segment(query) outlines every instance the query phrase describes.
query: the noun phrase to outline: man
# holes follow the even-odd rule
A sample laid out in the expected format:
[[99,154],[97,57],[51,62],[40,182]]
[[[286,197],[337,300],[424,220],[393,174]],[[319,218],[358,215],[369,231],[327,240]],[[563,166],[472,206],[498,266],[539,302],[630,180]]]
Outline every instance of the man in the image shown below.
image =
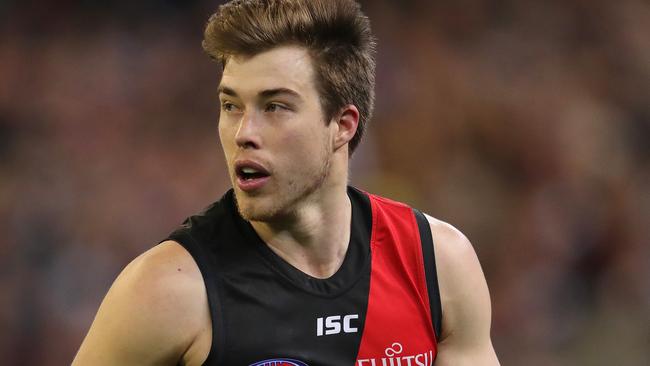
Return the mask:
[[472,246],[462,234],[449,225],[403,205],[347,186],[349,156],[358,144],[372,111],[374,95],[374,43],[369,22],[353,0],[236,0],[222,6],[206,26],[204,49],[224,67],[219,92],[221,107],[219,135],[234,188],[200,214],[191,217],[165,241],[129,263],[111,287],[75,359],[73,365],[433,365],[499,365],[490,340],[490,300],[484,277]]

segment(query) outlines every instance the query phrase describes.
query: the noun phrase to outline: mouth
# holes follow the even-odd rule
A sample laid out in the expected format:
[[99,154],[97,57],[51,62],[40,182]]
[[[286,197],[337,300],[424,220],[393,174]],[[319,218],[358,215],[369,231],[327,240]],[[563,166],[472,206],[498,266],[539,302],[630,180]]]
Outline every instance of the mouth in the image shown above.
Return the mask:
[[271,175],[269,171],[262,165],[256,162],[248,160],[240,160],[235,162],[235,171],[237,178],[237,184],[240,189],[246,192],[249,192],[257,190],[263,187],[269,179]]

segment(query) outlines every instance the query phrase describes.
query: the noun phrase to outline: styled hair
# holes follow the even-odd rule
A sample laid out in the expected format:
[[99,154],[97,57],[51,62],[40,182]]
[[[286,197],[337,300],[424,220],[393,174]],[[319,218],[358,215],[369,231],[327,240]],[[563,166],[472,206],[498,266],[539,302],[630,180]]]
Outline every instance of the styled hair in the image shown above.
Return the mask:
[[375,68],[375,40],[371,32],[369,19],[361,12],[360,6],[355,0],[234,0],[222,5],[209,19],[204,34],[203,49],[224,68],[231,56],[253,56],[279,46],[296,45],[305,48],[311,56],[315,74],[315,84],[320,96],[321,106],[328,121],[346,105],[354,104],[360,112],[359,122],[356,133],[349,144],[350,155],[359,144],[373,111],[374,103]]

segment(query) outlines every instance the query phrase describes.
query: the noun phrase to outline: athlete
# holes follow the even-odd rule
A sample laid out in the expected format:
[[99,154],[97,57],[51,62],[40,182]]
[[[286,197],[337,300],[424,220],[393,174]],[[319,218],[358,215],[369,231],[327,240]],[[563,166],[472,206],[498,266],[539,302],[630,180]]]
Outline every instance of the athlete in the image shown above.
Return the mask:
[[236,0],[221,6],[208,22],[203,47],[224,69],[218,89],[220,102],[219,135],[233,187],[202,213],[192,216],[168,238],[131,262],[113,282],[72,365],[303,365],[316,366],[455,365],[499,365],[490,340],[491,305],[485,279],[472,246],[457,229],[405,205],[347,186],[349,159],[360,140],[374,107],[374,41],[368,21],[354,0]]

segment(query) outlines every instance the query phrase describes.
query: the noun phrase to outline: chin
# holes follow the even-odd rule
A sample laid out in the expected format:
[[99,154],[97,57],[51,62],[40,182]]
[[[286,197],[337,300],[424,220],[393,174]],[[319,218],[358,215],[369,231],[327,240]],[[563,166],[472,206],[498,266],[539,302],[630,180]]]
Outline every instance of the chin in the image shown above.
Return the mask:
[[247,221],[272,221],[280,216],[282,211],[280,205],[269,198],[255,197],[246,197],[240,192],[236,192],[236,201],[239,214]]

